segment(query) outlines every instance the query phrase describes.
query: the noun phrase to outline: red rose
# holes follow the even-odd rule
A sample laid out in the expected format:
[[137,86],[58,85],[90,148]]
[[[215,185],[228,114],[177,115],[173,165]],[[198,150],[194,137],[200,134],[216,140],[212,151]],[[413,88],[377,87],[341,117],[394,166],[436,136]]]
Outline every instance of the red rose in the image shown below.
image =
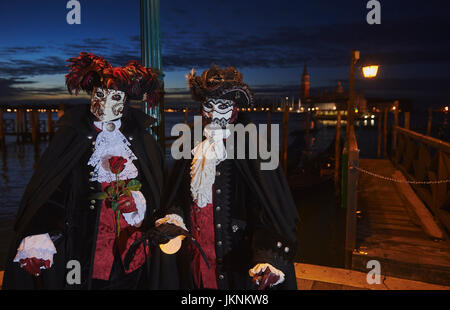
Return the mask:
[[121,212],[122,213],[129,213],[137,211],[137,208],[134,200],[133,197],[123,195],[119,197],[119,209]]
[[125,167],[125,164],[127,161],[128,160],[120,156],[114,156],[109,159],[110,169],[112,173],[117,174],[121,173]]

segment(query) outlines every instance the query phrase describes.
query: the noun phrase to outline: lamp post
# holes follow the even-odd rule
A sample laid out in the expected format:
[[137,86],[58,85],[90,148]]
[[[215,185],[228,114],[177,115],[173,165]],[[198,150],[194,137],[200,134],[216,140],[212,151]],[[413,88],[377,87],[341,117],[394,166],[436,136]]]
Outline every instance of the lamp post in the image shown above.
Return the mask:
[[[140,12],[141,34],[141,60],[143,65],[147,67],[151,67],[162,71],[161,41],[160,20],[160,0],[140,0]],[[156,121],[151,129],[151,132],[158,142],[164,151],[165,147],[164,109],[164,82],[162,73],[159,78],[161,83],[160,95],[160,102],[154,107],[149,107],[145,101],[143,104],[143,109],[145,113],[153,117]]]
[[360,57],[360,52],[355,50],[352,50],[351,55],[350,73],[349,86],[349,99],[347,107],[347,118],[346,135],[348,139],[349,129],[352,125],[353,126],[354,119],[354,115],[355,93],[355,66]]

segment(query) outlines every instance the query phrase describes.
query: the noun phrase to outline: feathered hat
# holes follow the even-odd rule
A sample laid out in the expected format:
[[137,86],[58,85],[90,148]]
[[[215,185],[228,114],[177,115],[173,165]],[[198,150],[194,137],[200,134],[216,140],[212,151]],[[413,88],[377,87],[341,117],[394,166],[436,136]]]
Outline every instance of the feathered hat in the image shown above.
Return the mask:
[[66,85],[71,95],[75,90],[75,96],[82,90],[90,94],[95,87],[99,87],[124,91],[129,99],[140,100],[144,100],[144,94],[147,102],[151,105],[157,104],[159,95],[159,72],[154,69],[145,67],[136,61],[131,61],[122,67],[114,67],[103,58],[95,55],[91,53],[81,52],[79,56],[68,59],[70,71],[66,76]]
[[212,64],[210,69],[204,71],[201,76],[196,75],[194,69],[186,76],[193,100],[203,102],[208,98],[233,100],[237,106],[241,107],[252,106],[254,101],[254,97],[247,84],[243,83],[243,76],[238,70],[233,67],[229,67],[225,69],[221,69],[216,65]]

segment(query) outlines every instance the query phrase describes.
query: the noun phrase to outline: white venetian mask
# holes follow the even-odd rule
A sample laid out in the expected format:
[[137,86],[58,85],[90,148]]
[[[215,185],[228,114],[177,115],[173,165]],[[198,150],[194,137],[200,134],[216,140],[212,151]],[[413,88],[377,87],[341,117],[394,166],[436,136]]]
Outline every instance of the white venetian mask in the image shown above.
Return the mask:
[[126,95],[124,92],[112,89],[94,88],[91,98],[91,113],[96,116],[99,121],[105,122],[117,119],[122,117],[123,110],[126,99]]
[[202,108],[203,112],[203,116],[210,120],[212,125],[215,125],[219,127],[224,128],[228,125],[232,116],[233,111],[234,107],[234,101],[230,100],[222,99],[217,99],[209,98],[203,103]]

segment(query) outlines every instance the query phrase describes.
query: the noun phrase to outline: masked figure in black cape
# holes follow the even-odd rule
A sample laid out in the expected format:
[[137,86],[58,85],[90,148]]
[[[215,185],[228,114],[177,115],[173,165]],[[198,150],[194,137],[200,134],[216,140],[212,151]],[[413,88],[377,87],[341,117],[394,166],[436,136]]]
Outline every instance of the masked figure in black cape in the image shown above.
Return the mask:
[[161,149],[147,130],[154,120],[141,111],[127,106],[128,99],[147,100],[150,104],[157,102],[158,86],[158,74],[134,61],[123,67],[113,67],[101,57],[82,52],[79,57],[69,59],[71,70],[65,79],[69,92],[83,90],[91,94],[91,104],[78,106],[67,111],[59,123],[59,129],[40,161],[24,193],[17,216],[14,235],[6,266],[3,289],[169,289],[178,288],[178,277],[174,272],[175,257],[164,254],[153,240],[139,243],[128,262],[124,263],[128,250],[135,240],[142,238],[142,233],[173,224],[179,219],[176,215],[166,214],[160,208],[160,197],[163,181],[163,160]]
[[[224,147],[230,139],[230,125],[244,122],[238,114],[238,107],[250,107],[254,98],[247,85],[242,82],[242,75],[234,68],[221,69],[214,65],[198,77],[193,70],[187,77],[193,99],[202,103],[203,122],[209,124],[203,131],[204,140],[192,150],[193,159],[180,159],[175,163],[171,177],[170,187],[165,200],[168,205],[180,208],[183,212],[184,220],[194,239],[199,243],[208,261],[203,260],[198,248],[184,246],[179,258],[184,256],[189,270],[182,271],[185,286],[206,289],[262,289],[266,288],[289,289],[296,289],[296,282],[293,260],[297,248],[295,233],[298,216],[284,175],[280,168],[273,170],[263,170],[259,159],[229,159]],[[235,151],[242,145],[235,145]],[[251,142],[247,141],[246,150]]]

